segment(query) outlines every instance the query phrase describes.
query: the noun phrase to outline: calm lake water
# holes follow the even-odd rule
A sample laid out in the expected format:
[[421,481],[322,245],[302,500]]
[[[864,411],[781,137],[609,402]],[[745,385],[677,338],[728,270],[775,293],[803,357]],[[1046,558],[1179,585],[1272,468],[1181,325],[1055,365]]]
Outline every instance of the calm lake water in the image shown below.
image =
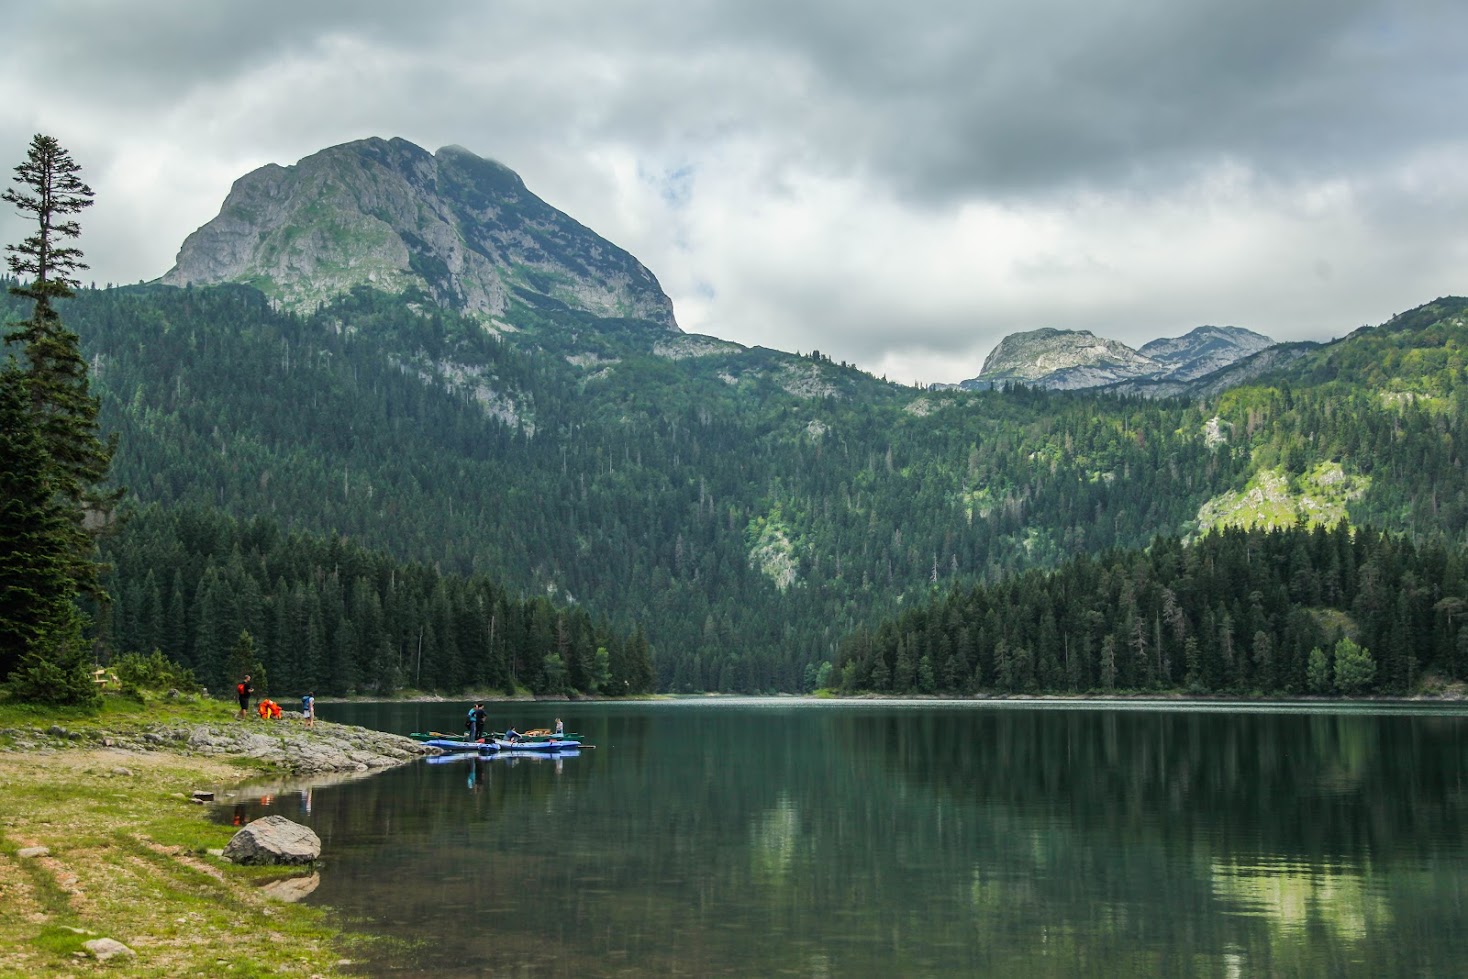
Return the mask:
[[[1409,975],[1467,973],[1468,714],[1456,710],[1319,711],[1308,707],[852,703],[766,701],[490,705],[491,727],[548,725],[557,714],[598,747],[559,761],[495,759],[418,763],[361,780],[273,796],[268,809],[311,825],[322,838],[327,862],[311,902],[335,907],[352,928],[401,940],[362,953],[364,972],[381,975],[492,976]],[[461,729],[465,704],[324,704],[323,717],[399,732]]]

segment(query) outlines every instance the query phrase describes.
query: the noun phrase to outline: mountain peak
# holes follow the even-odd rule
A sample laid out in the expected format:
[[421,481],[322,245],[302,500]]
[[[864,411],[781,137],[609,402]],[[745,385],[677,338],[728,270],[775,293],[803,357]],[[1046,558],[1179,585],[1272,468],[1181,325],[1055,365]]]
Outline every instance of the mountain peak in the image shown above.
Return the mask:
[[992,386],[1013,381],[1051,389],[1091,388],[1132,381],[1190,381],[1212,373],[1275,344],[1271,338],[1240,327],[1204,325],[1180,337],[1153,340],[1135,350],[1117,341],[1096,337],[1091,331],[1044,328],[1005,336],[985,360],[979,376],[960,385],[967,388]]
[[501,315],[515,303],[564,305],[600,316],[645,319],[677,332],[672,306],[653,274],[634,257],[532,194],[514,170],[453,144],[431,153],[405,139],[370,137],[328,147],[289,166],[268,164],[236,180],[218,216],[186,238],[174,266],[161,280],[173,285],[239,282],[255,285],[288,308],[307,309],[362,284],[394,294],[416,288],[447,308],[483,315]]
[[985,360],[978,381],[989,384],[1016,381],[1060,388],[1089,387],[1116,379],[1146,375],[1156,369],[1155,362],[1120,342],[1095,336],[1091,331],[1043,328],[1012,334],[1003,338]]

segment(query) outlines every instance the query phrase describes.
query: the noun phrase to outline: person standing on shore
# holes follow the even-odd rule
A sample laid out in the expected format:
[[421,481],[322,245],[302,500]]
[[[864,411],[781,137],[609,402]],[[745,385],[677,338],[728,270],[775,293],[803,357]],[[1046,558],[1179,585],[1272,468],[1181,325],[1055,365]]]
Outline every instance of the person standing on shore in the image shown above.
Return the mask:
[[302,701],[302,711],[304,720],[307,727],[314,727],[315,716],[314,705],[314,690],[303,696]]
[[244,720],[248,715],[250,699],[254,691],[251,681],[251,675],[246,674],[237,685],[237,693],[239,709],[238,719]]

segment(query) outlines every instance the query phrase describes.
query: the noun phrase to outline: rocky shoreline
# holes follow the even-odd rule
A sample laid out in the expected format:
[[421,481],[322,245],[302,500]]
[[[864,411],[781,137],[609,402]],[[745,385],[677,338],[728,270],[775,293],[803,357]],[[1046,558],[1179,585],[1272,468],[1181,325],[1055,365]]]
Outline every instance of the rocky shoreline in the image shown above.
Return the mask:
[[57,723],[46,728],[0,729],[0,751],[39,753],[102,748],[142,752],[160,751],[186,755],[246,758],[285,772],[304,775],[369,771],[397,766],[438,752],[407,737],[346,725],[319,721],[312,729],[295,720],[262,721],[252,720],[217,723],[145,723],[123,730],[71,730]]

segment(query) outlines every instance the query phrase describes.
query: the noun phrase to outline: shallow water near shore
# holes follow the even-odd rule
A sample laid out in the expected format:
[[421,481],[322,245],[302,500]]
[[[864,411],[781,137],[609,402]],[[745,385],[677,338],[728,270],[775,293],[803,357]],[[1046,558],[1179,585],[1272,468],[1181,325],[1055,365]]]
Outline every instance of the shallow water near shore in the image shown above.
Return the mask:
[[[1468,711],[1453,707],[1125,703],[828,702],[723,699],[615,704],[491,704],[491,725],[548,726],[556,715],[598,747],[568,758],[459,759],[411,764],[363,779],[244,799],[217,811],[223,820],[276,811],[314,827],[327,860],[310,902],[333,906],[348,926],[406,942],[372,952],[359,971],[376,975],[1052,975],[1451,974],[1468,959],[1464,920],[1468,867]],[[331,704],[331,719],[391,731],[460,730],[467,703]]]

